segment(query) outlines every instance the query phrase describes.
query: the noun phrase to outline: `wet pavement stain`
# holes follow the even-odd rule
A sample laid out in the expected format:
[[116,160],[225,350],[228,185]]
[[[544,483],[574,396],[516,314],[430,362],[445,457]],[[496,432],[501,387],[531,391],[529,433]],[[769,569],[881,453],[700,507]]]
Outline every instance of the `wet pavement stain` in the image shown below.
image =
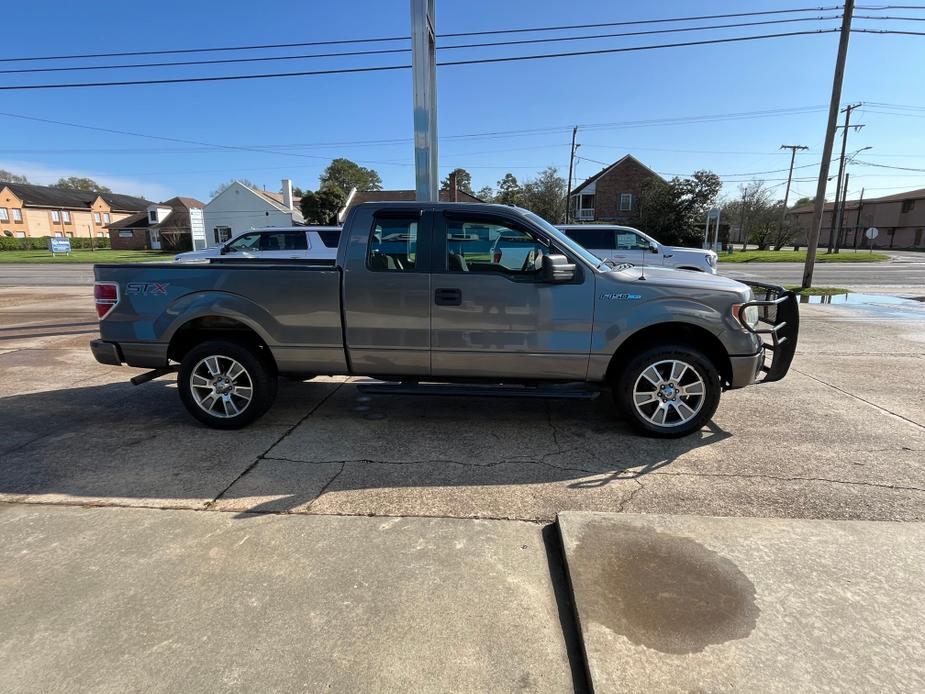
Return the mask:
[[755,586],[732,561],[690,539],[658,532],[650,528],[591,522],[582,532],[569,560],[569,570],[583,627],[596,622],[638,644],[664,653],[685,654],[701,652],[708,646],[748,637],[755,627],[760,611],[755,602]]

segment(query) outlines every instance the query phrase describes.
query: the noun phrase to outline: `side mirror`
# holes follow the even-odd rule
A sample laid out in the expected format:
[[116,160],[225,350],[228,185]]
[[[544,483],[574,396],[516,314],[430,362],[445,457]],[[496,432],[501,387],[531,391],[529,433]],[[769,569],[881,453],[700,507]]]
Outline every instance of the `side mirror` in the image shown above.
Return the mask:
[[650,252],[653,253],[659,253],[659,248],[656,243],[651,243],[650,241],[649,248]]
[[223,244],[220,248],[220,254],[223,255],[227,254],[229,252],[228,250],[228,246]]
[[558,283],[569,282],[574,279],[576,271],[576,265],[570,262],[566,256],[557,254],[544,255],[542,262],[541,277],[544,282],[551,283]]

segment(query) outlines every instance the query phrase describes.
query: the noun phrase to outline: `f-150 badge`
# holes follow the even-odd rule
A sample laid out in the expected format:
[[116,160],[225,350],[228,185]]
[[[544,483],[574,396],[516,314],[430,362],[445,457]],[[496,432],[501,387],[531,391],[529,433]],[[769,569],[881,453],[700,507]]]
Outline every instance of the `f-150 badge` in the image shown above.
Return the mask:
[[603,293],[600,298],[610,300],[638,300],[642,298],[640,294],[628,293]]

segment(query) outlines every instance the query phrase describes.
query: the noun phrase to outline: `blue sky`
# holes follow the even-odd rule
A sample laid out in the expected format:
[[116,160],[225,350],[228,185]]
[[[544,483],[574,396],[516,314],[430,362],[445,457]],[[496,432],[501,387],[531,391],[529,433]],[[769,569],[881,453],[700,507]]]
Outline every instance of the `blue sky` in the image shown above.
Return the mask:
[[[475,187],[494,184],[509,170],[522,180],[550,164],[567,173],[570,126],[580,125],[578,181],[629,152],[662,174],[686,174],[705,168],[726,176],[725,194],[733,196],[744,173],[771,171],[757,176],[778,185],[789,160],[779,144],[806,144],[811,150],[798,156],[797,165],[817,164],[823,141],[837,33],[742,43],[544,60],[442,68],[437,72],[441,174],[458,165],[471,171]],[[386,188],[413,187],[411,71],[388,72],[194,84],[2,92],[0,112],[214,144],[275,148],[269,153],[201,147],[0,116],[0,167],[26,174],[37,183],[48,183],[63,175],[86,175],[121,191],[160,200],[179,193],[205,200],[220,181],[242,176],[276,191],[283,176],[306,188],[316,188],[320,172],[332,157],[344,156],[379,170]],[[409,0],[256,4],[244,1],[131,3],[58,1],[13,4],[5,9],[5,31],[5,57],[238,45],[406,35],[409,30]],[[802,7],[802,3],[665,0],[647,3],[586,2],[579,12],[574,4],[544,0],[517,2],[437,0],[437,33],[639,19]],[[925,36],[853,34],[842,101],[924,107],[921,68],[925,63]],[[925,169],[925,111],[870,105],[856,115],[864,130],[850,135],[849,150],[872,146],[860,158],[889,165]],[[0,84],[161,78],[407,63],[404,54],[246,64],[0,76]],[[441,59],[554,52],[799,30],[799,23],[769,26],[531,46],[442,51]],[[925,186],[925,173],[853,165],[849,192],[871,197]],[[706,122],[626,126],[631,122],[797,108],[797,113]],[[155,60],[184,60],[187,56],[37,63],[0,63],[0,69]],[[814,193],[817,165],[796,170],[795,196]],[[925,23],[857,21],[856,27],[899,27],[925,31]],[[266,50],[259,55],[287,55],[319,49]],[[484,133],[542,129],[546,132],[488,135]],[[880,12],[925,18],[925,11]],[[610,33],[618,28],[570,33]],[[204,58],[233,57],[229,54],[205,54]],[[814,26],[838,26],[835,19]]]

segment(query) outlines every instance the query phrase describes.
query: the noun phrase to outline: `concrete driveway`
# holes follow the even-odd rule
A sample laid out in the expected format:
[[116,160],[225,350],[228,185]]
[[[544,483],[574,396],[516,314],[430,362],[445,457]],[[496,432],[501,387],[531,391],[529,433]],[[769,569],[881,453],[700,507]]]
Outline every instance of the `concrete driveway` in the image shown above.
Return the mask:
[[217,432],[194,423],[182,409],[171,378],[136,387],[125,382],[134,371],[94,363],[85,345],[96,330],[86,288],[56,288],[40,291],[0,288],[0,407],[6,427],[0,446],[0,501],[326,514],[424,516],[547,521],[568,510],[659,512],[706,515],[846,519],[925,519],[925,406],[914,383],[925,369],[925,321],[911,316],[905,320],[844,306],[804,306],[799,350],[790,376],[780,383],[726,393],[711,428],[676,442],[640,438],[616,417],[608,396],[589,402],[391,396],[361,397],[352,380],[320,378],[306,383],[283,381],[276,406],[260,422],[240,432]]

